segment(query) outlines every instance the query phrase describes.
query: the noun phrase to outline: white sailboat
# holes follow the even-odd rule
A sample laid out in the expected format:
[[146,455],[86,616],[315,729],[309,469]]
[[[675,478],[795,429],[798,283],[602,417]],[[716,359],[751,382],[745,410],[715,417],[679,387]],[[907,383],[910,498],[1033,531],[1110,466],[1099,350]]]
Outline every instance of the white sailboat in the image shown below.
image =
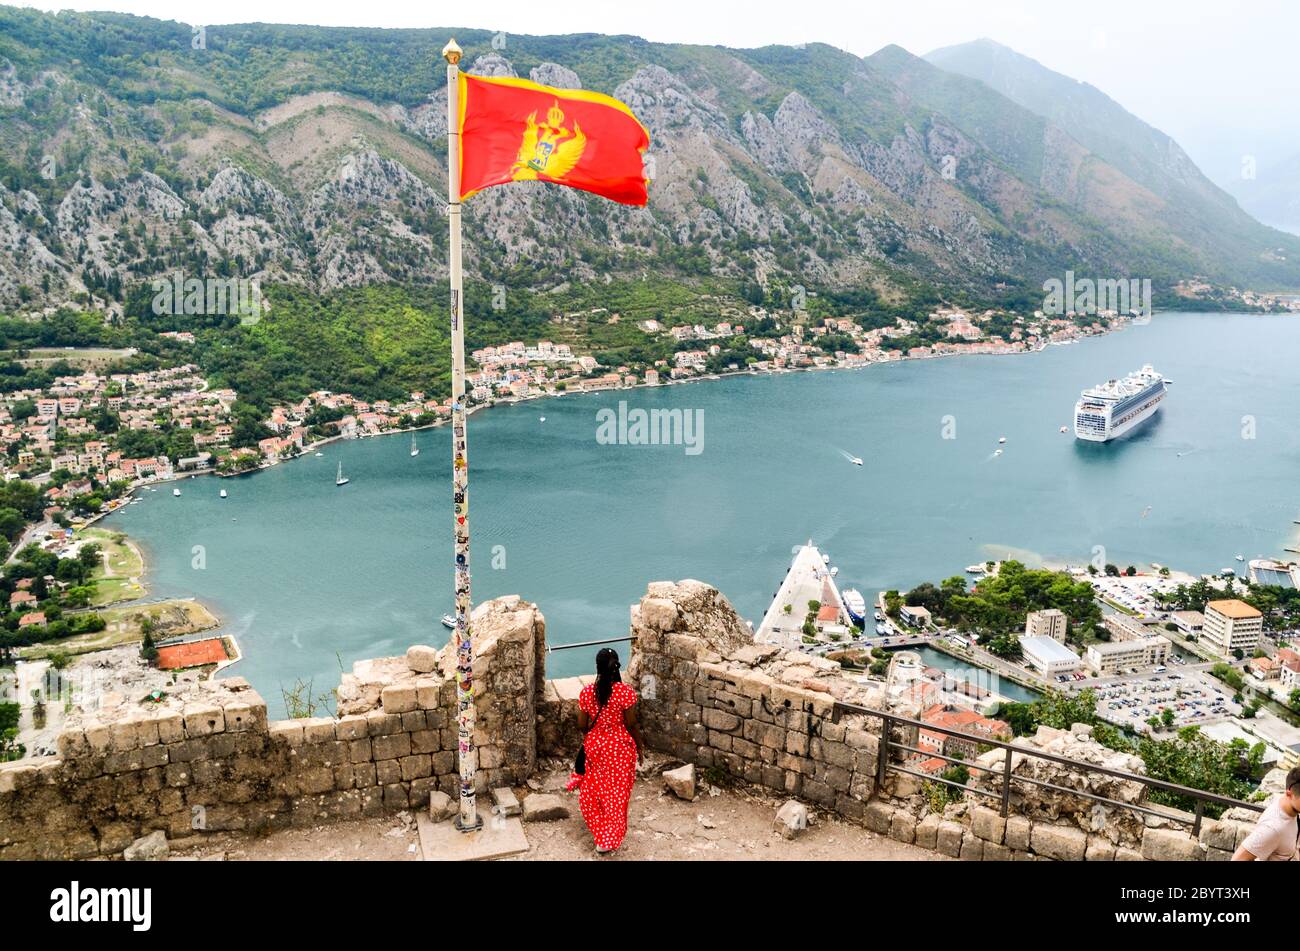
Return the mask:
[[338,465],[336,480],[336,486],[342,486],[347,484],[350,480],[343,475],[342,465],[341,460]]
[[412,433],[410,456],[413,457],[418,456],[420,451],[417,444],[415,434]]

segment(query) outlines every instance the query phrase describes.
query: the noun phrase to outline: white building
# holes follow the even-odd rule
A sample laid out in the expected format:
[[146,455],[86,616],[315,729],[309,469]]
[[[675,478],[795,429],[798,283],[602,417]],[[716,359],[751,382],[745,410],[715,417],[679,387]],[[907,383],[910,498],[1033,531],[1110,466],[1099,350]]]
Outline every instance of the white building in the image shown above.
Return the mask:
[[1248,655],[1258,647],[1263,629],[1263,616],[1257,609],[1237,599],[1208,602],[1206,606],[1203,639],[1221,654],[1229,654],[1238,649]]
[[1122,614],[1107,614],[1104,618],[1104,623],[1107,629],[1111,633],[1112,641],[1119,642],[1137,640],[1152,636],[1152,631],[1143,624],[1137,620]]
[[1087,648],[1086,659],[1088,667],[1100,676],[1116,675],[1131,669],[1140,669],[1163,665],[1168,661],[1172,645],[1166,637],[1152,636],[1139,639],[1094,643]]
[[922,629],[927,628],[931,622],[931,612],[923,606],[911,606],[905,605],[900,608],[900,618],[905,624]]
[[1028,638],[1049,637],[1062,644],[1066,641],[1068,625],[1068,619],[1064,612],[1057,609],[1048,609],[1029,613],[1026,620],[1025,636]]
[[1052,677],[1077,671],[1082,665],[1081,658],[1058,640],[1051,636],[1040,635],[1020,637],[1020,644],[1024,656],[1043,677]]

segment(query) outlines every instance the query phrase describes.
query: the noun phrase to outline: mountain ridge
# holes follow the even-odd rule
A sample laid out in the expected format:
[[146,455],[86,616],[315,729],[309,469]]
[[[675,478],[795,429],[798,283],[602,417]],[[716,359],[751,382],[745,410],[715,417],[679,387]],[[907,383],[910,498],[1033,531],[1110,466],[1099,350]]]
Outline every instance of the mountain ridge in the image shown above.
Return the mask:
[[[654,179],[647,209],[624,208],[558,187],[492,188],[466,204],[466,266],[481,280],[542,290],[576,281],[661,279],[688,286],[723,284],[771,296],[795,286],[868,289],[886,301],[931,294],[979,300],[1030,299],[1040,281],[1069,268],[1117,277],[1148,276],[1164,288],[1194,274],[1222,284],[1300,286],[1300,241],[1257,225],[1230,228],[1247,250],[1222,255],[1199,220],[1167,217],[1130,177],[1047,119],[1037,127],[1038,144],[1025,140],[1032,113],[999,93],[990,98],[959,74],[921,75],[922,58],[883,51],[864,59],[823,44],[738,50],[599,36],[507,37],[503,49],[483,30],[389,30],[241,25],[208,28],[199,50],[185,25],[116,14],[44,14],[0,6],[0,265],[0,309],[38,311],[72,301],[121,313],[140,284],[177,269],[329,290],[379,283],[422,285],[445,278],[445,91],[434,54],[447,34],[458,36],[469,71],[598,89],[627,101],[651,130]],[[1001,139],[994,124],[943,111],[955,95],[1006,115]],[[1081,172],[1087,188],[1066,188]]]

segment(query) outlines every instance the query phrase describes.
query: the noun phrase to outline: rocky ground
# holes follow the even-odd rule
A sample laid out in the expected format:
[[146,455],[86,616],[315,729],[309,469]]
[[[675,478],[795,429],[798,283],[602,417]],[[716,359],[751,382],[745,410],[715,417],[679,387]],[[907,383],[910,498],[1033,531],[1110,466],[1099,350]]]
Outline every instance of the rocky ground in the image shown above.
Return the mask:
[[[524,824],[530,851],[509,861],[597,860],[612,861],[683,860],[904,860],[947,861],[943,856],[883,837],[831,815],[809,809],[809,827],[790,841],[780,836],[773,821],[782,800],[745,787],[725,789],[702,782],[695,802],[682,801],[666,790],[656,763],[642,773],[633,791],[628,834],[621,849],[610,857],[596,856],[591,838],[577,810],[577,794],[561,792],[569,774],[563,766],[542,772],[518,793],[558,793],[571,806],[569,819]],[[409,812],[392,816],[275,833],[261,837],[224,833],[172,843],[173,860],[421,860],[414,818]],[[480,808],[490,808],[490,799],[480,799]]]

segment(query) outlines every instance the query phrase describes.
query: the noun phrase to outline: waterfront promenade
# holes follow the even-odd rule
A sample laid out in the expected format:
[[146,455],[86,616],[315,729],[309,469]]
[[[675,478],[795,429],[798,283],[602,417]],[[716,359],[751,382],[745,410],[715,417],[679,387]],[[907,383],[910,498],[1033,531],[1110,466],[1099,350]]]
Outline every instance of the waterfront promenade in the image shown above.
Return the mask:
[[790,648],[798,648],[802,643],[803,633],[802,629],[808,610],[809,602],[823,602],[823,589],[828,584],[835,599],[835,607],[840,607],[840,596],[823,555],[810,541],[797,551],[794,560],[755,634],[756,642],[776,644]]

